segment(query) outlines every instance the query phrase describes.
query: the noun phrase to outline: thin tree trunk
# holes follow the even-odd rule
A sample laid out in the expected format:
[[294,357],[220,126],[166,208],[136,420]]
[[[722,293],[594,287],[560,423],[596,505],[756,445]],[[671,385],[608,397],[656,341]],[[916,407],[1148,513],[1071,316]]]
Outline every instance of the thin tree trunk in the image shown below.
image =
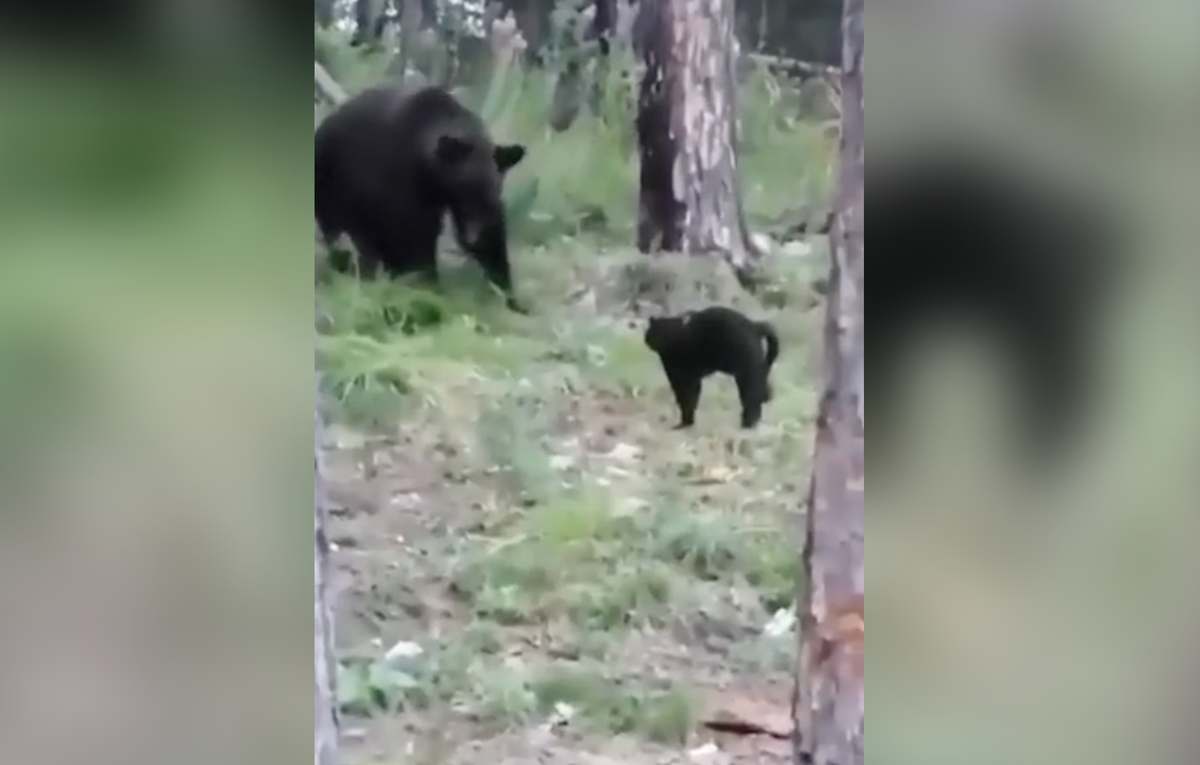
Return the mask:
[[329,546],[326,531],[328,504],[323,472],[322,445],[325,429],[320,409],[320,387],[318,381],[315,408],[315,595],[315,649],[314,653],[315,705],[314,747],[315,765],[336,765],[338,760],[338,734],[339,726],[336,697],[336,663],[334,655],[334,627],[328,588],[329,580]]
[[[329,544],[326,530],[329,502],[323,467],[322,448],[326,432],[326,422],[320,408],[321,392],[319,372],[315,372],[315,449],[314,453],[315,471],[314,623],[315,641],[314,654],[315,704],[314,749],[315,765],[338,765],[339,723],[337,701],[337,666],[334,651],[334,622],[329,589]],[[346,93],[317,61],[315,68],[315,84],[334,107],[346,100]],[[319,308],[314,306],[315,320],[320,320]],[[323,240],[319,226],[315,226],[318,240]]]
[[609,56],[613,40],[617,29],[618,11],[618,0],[590,0],[591,19],[581,37],[581,42],[585,44],[595,42],[599,56]]
[[[319,372],[315,372],[315,523],[314,578],[315,645],[314,651],[315,704],[314,749],[315,765],[337,765],[339,724],[336,689],[337,666],[334,651],[334,623],[329,588],[329,545],[326,530],[328,515],[328,497],[323,468],[322,445],[325,438],[326,424],[320,408],[321,397]],[[344,90],[317,61],[315,68],[315,83],[328,101],[335,106],[347,99]],[[318,225],[316,229],[318,241],[323,239]],[[315,317],[319,320],[319,311],[315,305]]]
[[606,86],[610,75],[612,44],[615,38],[618,15],[618,0],[594,0],[594,14],[588,38],[596,41],[598,55],[592,75],[590,94],[590,104],[593,114],[600,115]]
[[315,23],[323,28],[331,27],[336,19],[336,0],[315,0]]
[[354,7],[355,27],[350,44],[354,47],[377,44],[382,40],[383,23],[386,19],[386,0],[356,0]]
[[388,73],[401,82],[406,82],[410,68],[420,70],[424,57],[418,55],[422,33],[425,28],[424,10],[421,0],[399,0],[399,19],[400,41],[397,53],[388,66]]
[[517,24],[517,28],[527,45],[527,50],[536,58],[540,56],[544,42],[544,32],[554,3],[539,2],[535,0],[498,0],[499,17],[503,18],[511,14]]
[[864,679],[865,600],[864,593],[865,450],[864,215],[863,0],[846,0],[843,25],[842,121],[840,171],[830,238],[832,263],[827,302],[824,394],[819,407],[803,556],[804,581],[798,603],[801,624],[795,700],[795,762],[819,765],[864,765]]
[[737,133],[734,68],[737,42],[734,33],[734,0],[643,0],[641,26],[645,34],[646,73],[642,79],[637,124],[641,156],[640,203],[638,246],[642,252],[661,250],[697,254],[717,254],[730,264],[744,286],[753,287],[756,261],[745,230],[739,190],[736,152]]

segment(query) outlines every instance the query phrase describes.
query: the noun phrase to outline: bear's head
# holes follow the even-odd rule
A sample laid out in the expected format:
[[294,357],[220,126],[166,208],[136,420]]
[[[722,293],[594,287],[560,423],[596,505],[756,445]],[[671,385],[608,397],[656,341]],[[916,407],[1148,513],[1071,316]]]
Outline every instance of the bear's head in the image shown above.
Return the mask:
[[457,240],[464,251],[477,260],[497,286],[505,290],[510,289],[507,258],[505,211],[502,196],[503,184],[506,174],[524,158],[527,150],[521,144],[495,145],[485,138],[455,134],[444,134],[438,137],[434,152],[434,179],[451,215]]

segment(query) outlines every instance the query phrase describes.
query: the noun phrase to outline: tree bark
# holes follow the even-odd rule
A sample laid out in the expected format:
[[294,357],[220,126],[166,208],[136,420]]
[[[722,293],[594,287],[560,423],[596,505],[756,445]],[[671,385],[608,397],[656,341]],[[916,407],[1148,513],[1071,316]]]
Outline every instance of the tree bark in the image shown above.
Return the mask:
[[734,67],[738,48],[734,31],[734,0],[642,0],[640,28],[645,38],[646,70],[641,83],[637,128],[641,155],[640,208],[637,245],[642,252],[661,250],[699,255],[718,254],[731,266],[745,287],[754,286],[756,259],[745,228],[739,191],[736,150],[737,132]]
[[846,0],[843,25],[842,117],[840,168],[830,239],[832,261],[825,326],[825,374],[823,395],[819,407],[803,556],[804,580],[799,599],[800,646],[794,703],[796,763],[820,765],[864,765],[864,679],[865,600],[864,591],[865,454],[864,207],[863,0]]
[[329,580],[329,546],[326,531],[328,504],[323,472],[322,443],[326,427],[320,409],[320,388],[318,380],[315,408],[315,595],[315,649],[314,653],[315,705],[314,747],[315,765],[337,765],[339,723],[336,696],[336,675],[337,667],[334,655],[334,627],[328,588]]

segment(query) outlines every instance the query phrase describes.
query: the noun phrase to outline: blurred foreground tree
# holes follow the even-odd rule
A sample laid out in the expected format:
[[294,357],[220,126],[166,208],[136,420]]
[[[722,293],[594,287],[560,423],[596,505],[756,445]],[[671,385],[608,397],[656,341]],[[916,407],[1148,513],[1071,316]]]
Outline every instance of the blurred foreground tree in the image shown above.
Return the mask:
[[[315,706],[314,749],[315,765],[337,765],[339,728],[336,687],[337,665],[334,653],[334,621],[329,587],[330,551],[326,526],[328,518],[329,501],[323,468],[322,445],[325,441],[326,423],[320,408],[321,392],[319,371],[315,371],[315,519],[314,578],[315,647],[314,652]],[[329,105],[336,106],[346,99],[346,93],[319,62],[315,62],[315,91]],[[316,226],[316,242],[322,241]],[[319,309],[315,308],[315,313],[319,318]]]
[[734,76],[737,46],[734,30],[734,0],[642,0],[639,21],[645,42],[646,70],[641,83],[637,127],[641,159],[638,247],[643,253],[659,250],[697,254],[720,254],[733,269],[743,286],[754,287],[758,255],[748,237],[739,192],[737,161],[736,81]]
[[338,765],[338,724],[336,692],[336,662],[333,651],[334,637],[332,608],[329,599],[329,547],[326,529],[328,503],[323,471],[321,448],[325,433],[324,421],[320,409],[320,388],[319,379],[316,387],[315,420],[315,649],[314,656],[315,702],[314,752],[316,765]]
[[844,9],[840,169],[830,236],[831,266],[825,325],[825,380],[818,413],[803,555],[803,581],[797,609],[800,617],[800,645],[794,701],[795,762],[819,765],[864,765],[864,676],[865,604],[864,590],[865,482],[864,185],[863,0],[847,0]]

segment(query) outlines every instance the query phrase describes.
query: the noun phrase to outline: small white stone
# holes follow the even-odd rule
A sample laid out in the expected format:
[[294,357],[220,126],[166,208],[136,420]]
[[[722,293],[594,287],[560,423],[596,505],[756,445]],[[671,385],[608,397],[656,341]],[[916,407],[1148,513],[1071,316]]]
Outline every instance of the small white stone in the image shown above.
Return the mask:
[[765,635],[774,638],[781,637],[791,632],[795,627],[797,620],[795,612],[792,608],[786,608],[777,611],[765,626],[763,631]]
[[402,658],[414,658],[423,654],[423,649],[419,644],[409,641],[399,641],[388,650],[385,655],[386,660],[391,661]]
[[709,742],[701,746],[693,749],[688,752],[689,758],[695,762],[710,762],[721,754],[719,747],[714,742]]
[[813,254],[813,247],[810,243],[799,240],[793,240],[785,243],[782,247],[782,254],[795,257],[807,257]]

